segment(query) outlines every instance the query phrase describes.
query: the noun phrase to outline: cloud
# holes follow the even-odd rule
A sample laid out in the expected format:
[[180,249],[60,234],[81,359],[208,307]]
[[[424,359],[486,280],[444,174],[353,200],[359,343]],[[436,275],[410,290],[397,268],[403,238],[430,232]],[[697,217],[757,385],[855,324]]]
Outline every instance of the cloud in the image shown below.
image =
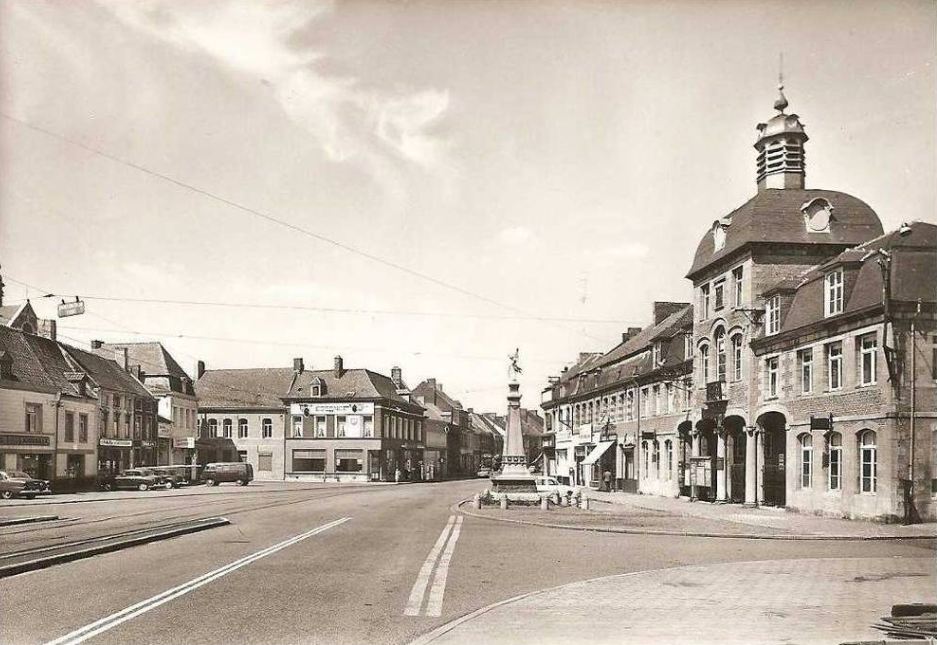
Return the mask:
[[503,229],[498,235],[498,241],[502,244],[508,246],[521,246],[531,242],[534,238],[534,232],[527,228],[522,226],[514,226]]
[[203,53],[221,66],[257,80],[256,87],[265,87],[291,120],[312,135],[330,161],[359,163],[386,187],[399,191],[400,172],[408,167],[447,173],[450,169],[446,159],[447,141],[432,130],[448,111],[449,95],[446,89],[424,88],[396,88],[389,90],[369,86],[360,78],[325,74],[317,68],[326,56],[310,47],[296,44],[295,34],[331,12],[331,3],[286,2],[272,3],[241,0],[223,0],[191,2],[101,0],[118,20],[184,51]]

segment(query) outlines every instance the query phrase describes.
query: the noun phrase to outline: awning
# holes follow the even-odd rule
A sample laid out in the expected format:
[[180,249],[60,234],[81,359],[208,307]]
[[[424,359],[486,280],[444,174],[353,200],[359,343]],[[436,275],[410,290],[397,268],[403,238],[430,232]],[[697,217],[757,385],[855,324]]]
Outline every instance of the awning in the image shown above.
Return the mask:
[[616,442],[610,441],[600,441],[596,446],[586,457],[581,463],[584,465],[592,465]]

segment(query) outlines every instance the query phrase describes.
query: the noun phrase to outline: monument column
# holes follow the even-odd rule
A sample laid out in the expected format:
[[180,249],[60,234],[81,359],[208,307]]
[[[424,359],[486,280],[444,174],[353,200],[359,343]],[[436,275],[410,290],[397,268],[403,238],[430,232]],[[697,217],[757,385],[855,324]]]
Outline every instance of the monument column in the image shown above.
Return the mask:
[[502,467],[501,472],[491,477],[496,492],[536,492],[535,478],[530,473],[527,467],[527,458],[524,448],[521,421],[520,405],[521,395],[516,377],[521,371],[517,364],[518,351],[511,358],[511,372],[512,378],[509,384],[507,399],[508,404],[505,435],[502,453]]

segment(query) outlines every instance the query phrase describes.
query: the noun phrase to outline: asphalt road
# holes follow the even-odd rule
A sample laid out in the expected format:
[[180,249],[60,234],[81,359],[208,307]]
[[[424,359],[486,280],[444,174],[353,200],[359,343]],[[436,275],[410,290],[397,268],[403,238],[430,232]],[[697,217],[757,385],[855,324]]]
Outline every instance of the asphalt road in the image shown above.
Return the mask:
[[[307,486],[260,484],[245,488],[194,489],[185,495],[161,497],[158,491],[142,499],[118,493],[95,502],[0,509],[0,517],[56,513],[68,522],[0,528],[0,552],[181,519],[218,515],[231,519],[231,525],[0,580],[0,642],[7,644],[59,642],[126,643],[406,643],[437,626],[486,605],[527,592],[599,576],[688,564],[782,559],[916,557],[932,553],[920,545],[892,542],[793,542],[606,534],[514,525],[458,515],[451,505],[484,487],[477,481],[391,486]],[[537,625],[528,625],[529,633],[517,633],[517,642],[537,640]]]

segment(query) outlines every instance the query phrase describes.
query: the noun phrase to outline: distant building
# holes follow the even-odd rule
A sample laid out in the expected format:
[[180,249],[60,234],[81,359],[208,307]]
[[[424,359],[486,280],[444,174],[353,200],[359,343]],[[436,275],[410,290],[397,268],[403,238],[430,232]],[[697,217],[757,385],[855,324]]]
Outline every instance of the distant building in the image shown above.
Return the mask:
[[191,464],[194,456],[197,431],[197,414],[198,410],[193,381],[160,342],[116,343],[104,343],[100,341],[91,341],[92,352],[110,358],[117,352],[127,351],[127,359],[130,366],[139,368],[142,382],[148,390],[158,401],[159,422],[157,444],[157,465]]
[[0,326],[18,330],[30,334],[38,335],[55,341],[57,337],[57,322],[53,320],[40,319],[35,313],[29,300],[19,305],[10,305],[0,306]]
[[[524,452],[527,458],[528,465],[542,467],[543,452],[542,447],[544,428],[544,420],[537,411],[524,408],[520,408],[520,415]],[[483,433],[491,438],[491,443],[483,443],[484,448],[483,455],[489,457],[495,448],[499,457],[506,435],[506,426],[507,420],[506,416],[495,413],[482,413],[481,416],[499,437],[491,437],[490,433]]]
[[473,476],[479,467],[480,453],[478,446],[478,437],[474,436],[469,414],[459,401],[451,397],[445,392],[442,384],[437,382],[437,378],[428,378],[412,389],[412,396],[418,404],[430,406],[431,418],[438,416],[446,425],[446,455],[440,457],[446,464],[447,475],[451,477],[465,474]]

